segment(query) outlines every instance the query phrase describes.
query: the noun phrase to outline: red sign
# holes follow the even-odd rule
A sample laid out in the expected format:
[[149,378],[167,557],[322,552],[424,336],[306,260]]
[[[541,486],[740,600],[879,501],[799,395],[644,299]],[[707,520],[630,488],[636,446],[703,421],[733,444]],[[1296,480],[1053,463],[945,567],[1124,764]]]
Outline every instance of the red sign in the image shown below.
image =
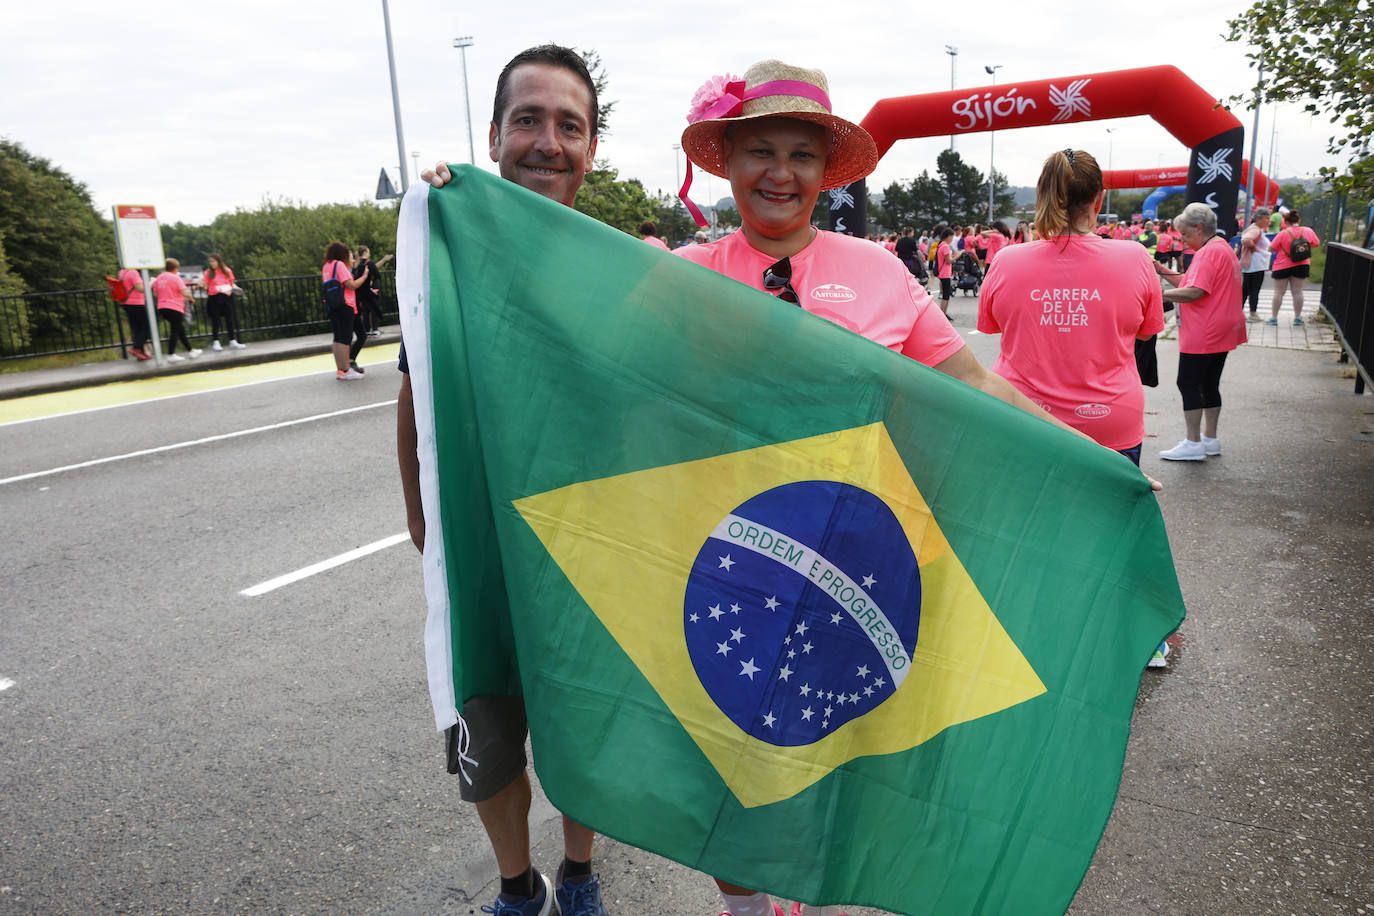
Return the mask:
[[157,219],[154,206],[130,205],[118,205],[116,208],[116,215],[118,219]]

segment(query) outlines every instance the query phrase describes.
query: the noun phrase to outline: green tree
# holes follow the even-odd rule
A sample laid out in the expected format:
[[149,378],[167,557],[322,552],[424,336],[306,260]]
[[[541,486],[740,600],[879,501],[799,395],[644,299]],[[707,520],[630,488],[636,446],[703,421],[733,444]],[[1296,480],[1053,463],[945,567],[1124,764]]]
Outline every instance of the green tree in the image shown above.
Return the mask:
[[1286,207],[1299,209],[1311,202],[1312,196],[1300,183],[1289,183],[1280,185],[1280,196]]
[[607,100],[605,96],[609,81],[600,54],[593,49],[577,49],[583,59],[592,78],[597,93],[599,110],[597,124],[597,133],[598,137],[609,134],[609,122],[610,116],[618,101]]
[[367,245],[376,257],[394,251],[398,211],[394,204],[367,202],[308,206],[287,201],[267,200],[256,210],[238,210],[218,216],[208,228],[207,251],[200,252],[197,261],[210,250],[218,250],[238,276],[246,278],[302,275],[316,273],[323,262],[325,249],[332,241],[342,241],[351,247]]
[[958,152],[946,149],[941,151],[937,159],[937,171],[944,195],[944,207],[935,214],[942,221],[954,224],[965,225],[986,221],[986,185],[984,175],[976,168],[966,163]]
[[165,256],[176,259],[184,265],[199,264],[204,266],[206,255],[217,250],[210,226],[196,226],[180,222],[170,224],[162,224],[160,228]]
[[[1349,174],[1337,176],[1335,169],[1323,169],[1323,175],[1338,190],[1364,196],[1374,193],[1374,159],[1369,148],[1374,135],[1374,27],[1374,4],[1369,0],[1260,0],[1228,24],[1227,40],[1244,42],[1249,46],[1247,58],[1265,67],[1257,87],[1263,101],[1300,101],[1308,112],[1335,118],[1341,132],[1329,138],[1329,152],[1350,158]],[[1232,97],[1231,103],[1249,104],[1253,93]]]
[[[30,292],[103,288],[103,275],[115,269],[116,261],[112,224],[96,211],[86,186],[47,160],[28,153],[19,143],[0,139],[0,234],[3,238],[10,271],[19,277]],[[55,322],[69,317],[53,315]]]
[[573,205],[575,209],[606,224],[636,236],[638,225],[646,219],[653,219],[656,213],[655,203],[648,197],[639,179],[618,180],[618,171],[602,159],[586,176],[578,191]]
[[654,210],[652,218],[658,227],[659,236],[672,248],[695,233],[697,227],[695,223],[679,200],[675,196],[659,192],[653,199]]
[[18,296],[25,292],[23,281],[11,271],[5,252],[2,235],[0,235],[0,350],[7,349],[6,343],[17,353],[27,347],[30,341],[29,311],[27,302]]
[[[986,206],[984,210],[985,214],[979,221],[988,224],[995,218],[1005,218],[1015,213],[1016,205],[1015,193],[1011,191],[1005,174],[993,169],[994,203],[992,214],[986,214]],[[985,180],[982,191],[982,200],[986,202],[988,195],[988,186]]]

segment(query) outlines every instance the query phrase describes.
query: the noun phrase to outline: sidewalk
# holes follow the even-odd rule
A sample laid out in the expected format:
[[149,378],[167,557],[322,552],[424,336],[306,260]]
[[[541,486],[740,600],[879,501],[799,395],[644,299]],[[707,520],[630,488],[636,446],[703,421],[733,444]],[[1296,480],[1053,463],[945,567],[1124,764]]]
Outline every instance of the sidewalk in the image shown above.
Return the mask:
[[[206,371],[328,353],[332,343],[331,334],[325,333],[249,343],[244,350],[213,351],[206,348],[200,357],[157,367],[152,360],[118,359],[47,369],[40,369],[21,372],[0,373],[0,400],[167,375]],[[368,339],[368,347],[400,341],[399,327],[383,328],[381,336]]]

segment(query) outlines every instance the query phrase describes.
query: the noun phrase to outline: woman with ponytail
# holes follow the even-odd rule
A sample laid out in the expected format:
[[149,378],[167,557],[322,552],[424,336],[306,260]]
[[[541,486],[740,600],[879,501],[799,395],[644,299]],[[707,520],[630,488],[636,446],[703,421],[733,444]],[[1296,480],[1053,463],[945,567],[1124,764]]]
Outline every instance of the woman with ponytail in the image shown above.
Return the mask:
[[981,292],[977,328],[984,333],[1002,333],[1001,349],[993,369],[1055,417],[1138,464],[1144,429],[1144,396],[1134,357],[1134,340],[1150,338],[1163,328],[1162,295],[1148,252],[1139,243],[1102,239],[1095,232],[1104,192],[1100,167],[1090,153],[1067,149],[1049,156],[1038,182],[1034,226],[1039,241],[1004,248],[993,262]]

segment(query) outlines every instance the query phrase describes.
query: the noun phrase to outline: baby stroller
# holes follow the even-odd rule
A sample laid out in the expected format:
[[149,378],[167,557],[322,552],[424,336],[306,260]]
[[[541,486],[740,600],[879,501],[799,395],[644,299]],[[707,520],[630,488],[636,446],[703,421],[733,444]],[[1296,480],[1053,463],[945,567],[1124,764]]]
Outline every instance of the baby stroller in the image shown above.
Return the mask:
[[980,290],[983,274],[975,256],[969,252],[965,251],[960,254],[953,263],[953,275],[955,288],[963,291],[966,296],[970,291],[976,296]]

